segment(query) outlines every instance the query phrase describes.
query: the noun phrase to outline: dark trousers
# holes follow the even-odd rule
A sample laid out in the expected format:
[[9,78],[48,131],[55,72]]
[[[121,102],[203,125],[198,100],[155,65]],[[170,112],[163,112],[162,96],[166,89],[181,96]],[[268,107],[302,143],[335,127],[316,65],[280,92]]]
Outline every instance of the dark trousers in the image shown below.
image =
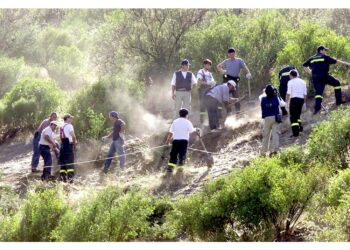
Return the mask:
[[[225,83],[229,81],[230,80],[234,80],[236,83],[236,90],[232,93],[232,97],[235,98],[239,98],[239,85],[240,77],[237,77],[225,74],[224,76],[223,74],[223,83]],[[237,102],[233,105],[235,105],[235,108],[236,112],[239,112],[241,107],[240,102]],[[227,110],[227,112],[231,112],[231,110]]]
[[210,96],[206,95],[204,99],[208,114],[209,124],[210,129],[217,129],[219,125],[219,118],[220,116],[218,106],[219,106],[219,102],[214,98]]
[[40,157],[40,153],[39,146],[40,136],[41,136],[39,132],[37,132],[34,134],[33,141],[33,152],[31,164],[32,169],[36,169],[38,166]]
[[200,123],[203,124],[205,115],[206,115],[206,108],[204,100],[205,96],[205,95],[210,88],[210,86],[206,86],[204,87],[200,87],[198,90],[199,101],[200,115]]
[[339,105],[342,103],[342,96],[340,84],[339,80],[328,74],[324,76],[314,75],[313,74],[312,79],[315,90],[315,108],[314,106],[315,111],[319,111],[321,109],[321,105],[323,98],[323,92],[326,84],[328,84],[334,87],[335,96],[336,100],[336,104]]
[[290,119],[293,136],[297,137],[302,130],[302,125],[301,123],[302,121],[300,117],[302,112],[302,107],[304,103],[304,99],[302,98],[291,98],[290,103]]
[[61,145],[59,157],[59,165],[61,165],[60,172],[60,177],[61,181],[65,182],[68,180],[69,182],[73,182],[74,174],[74,145],[70,143],[68,139],[64,138]]
[[178,164],[179,166],[183,166],[185,161],[187,150],[188,145],[188,141],[186,140],[173,140],[172,144],[172,148],[170,153],[170,157],[168,165],[168,169],[173,169]]
[[51,174],[52,163],[52,159],[51,154],[50,147],[46,145],[40,145],[39,148],[40,154],[42,157],[44,161],[44,165],[42,177],[41,176],[42,180],[46,180],[50,178]]

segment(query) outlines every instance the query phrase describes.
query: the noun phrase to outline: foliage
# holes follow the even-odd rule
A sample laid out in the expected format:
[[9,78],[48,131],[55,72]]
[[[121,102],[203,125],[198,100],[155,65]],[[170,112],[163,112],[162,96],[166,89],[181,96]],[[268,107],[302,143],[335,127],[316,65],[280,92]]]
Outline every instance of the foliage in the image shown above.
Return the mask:
[[63,46],[59,46],[55,51],[47,66],[50,76],[58,82],[59,86],[63,89],[67,91],[77,89],[83,85],[84,79],[83,75],[85,67],[85,59],[82,53],[77,47],[73,46],[69,47]]
[[[336,34],[333,30],[314,22],[305,21],[301,21],[298,29],[291,30],[285,33],[287,43],[283,49],[278,54],[275,68],[273,72],[274,78],[274,82],[278,82],[278,72],[284,65],[288,64],[296,66],[303,78],[310,78],[302,69],[303,62],[316,53],[316,49],[319,45],[323,44],[332,49],[329,54],[333,57],[338,58],[345,61],[350,59],[350,53],[349,38]],[[346,67],[331,67],[331,72],[342,81],[346,78]]]
[[[150,236],[150,230],[155,224],[159,225],[167,208],[161,207],[161,203],[157,204],[153,202],[153,198],[138,191],[132,190],[125,194],[119,189],[115,187],[110,186],[100,191],[95,195],[89,197],[81,204],[76,212],[71,212],[67,214],[54,234],[58,241],[128,241]],[[157,235],[164,238],[166,234],[162,233],[157,229]],[[149,223],[152,216],[152,220],[152,224]],[[156,211],[160,212],[155,215]]]
[[179,218],[176,225],[192,237],[209,240],[272,240],[280,237],[283,230],[290,233],[313,196],[319,188],[319,183],[328,175],[328,171],[322,167],[311,168],[306,172],[301,171],[307,167],[301,167],[301,163],[295,162],[295,157],[286,160],[287,153],[281,158],[259,158],[253,161],[250,166],[239,172],[231,174],[225,178],[212,183],[201,193],[178,202],[176,209],[173,213],[172,220]]
[[38,125],[46,117],[52,112],[56,110],[58,105],[59,105],[61,94],[60,90],[56,86],[55,82],[47,80],[37,80],[29,78],[25,78],[16,84],[14,86],[1,100],[4,106],[3,113],[3,125],[11,128],[32,129]]
[[32,76],[34,76],[36,72],[36,70],[26,65],[23,58],[17,58],[19,59],[4,57],[5,56],[0,56],[0,98],[21,78]]
[[307,148],[311,157],[317,161],[321,162],[326,163],[330,166],[338,168],[344,168],[348,166],[350,138],[350,127],[349,108],[340,108],[337,110],[332,112],[328,120],[323,121],[320,125],[314,128],[311,133],[307,142]]
[[68,210],[66,199],[62,192],[59,188],[39,187],[39,189],[29,193],[27,199],[22,206],[18,213],[4,221],[4,225],[11,233],[8,232],[3,234],[3,240],[30,241],[51,241],[51,233],[58,225],[61,218]]
[[78,136],[82,138],[98,138],[104,133],[106,128],[111,126],[110,122],[108,119],[108,112],[112,110],[122,111],[126,113],[120,117],[128,123],[129,119],[128,113],[134,108],[131,99],[128,94],[129,92],[133,94],[133,98],[137,98],[137,96],[141,96],[143,92],[142,85],[138,82],[130,80],[124,80],[120,78],[114,78],[112,79],[101,80],[78,92],[71,100],[68,105],[68,111],[75,116],[74,125]]

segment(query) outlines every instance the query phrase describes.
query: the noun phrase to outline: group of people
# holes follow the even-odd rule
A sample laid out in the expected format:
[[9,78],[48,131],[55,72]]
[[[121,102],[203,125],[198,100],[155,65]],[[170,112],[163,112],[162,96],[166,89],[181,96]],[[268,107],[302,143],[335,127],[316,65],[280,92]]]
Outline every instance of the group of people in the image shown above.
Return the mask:
[[[59,144],[56,139],[58,125],[57,120],[58,117],[56,112],[52,112],[49,117],[42,122],[34,134],[33,143],[33,153],[31,165],[33,174],[41,171],[38,168],[40,156],[44,159],[44,165],[41,180],[51,180],[55,178],[51,173],[53,165],[51,151],[53,151],[58,161],[58,164],[60,168],[60,180],[63,182],[73,183],[75,168],[74,169],[75,149],[78,142],[72,124],[74,116],[66,113],[63,117],[64,124],[59,127]],[[124,168],[125,164],[124,139],[125,122],[121,119],[116,111],[111,111],[109,114],[109,118],[113,125],[112,132],[106,136],[102,137],[103,142],[111,137],[112,142],[104,163],[103,173],[109,172],[112,160],[116,152],[118,153],[120,160],[120,167]]]
[[[240,111],[239,97],[238,93],[241,69],[246,70],[246,79],[251,79],[252,75],[242,59],[236,57],[234,47],[227,50],[228,58],[216,66],[217,70],[223,75],[222,83],[217,84],[211,72],[212,61],[208,59],[203,60],[203,68],[199,70],[196,77],[189,70],[190,62],[185,58],[181,63],[181,70],[174,72],[171,82],[172,90],[172,97],[175,102],[175,118],[171,125],[167,139],[167,143],[173,143],[167,169],[171,173],[175,167],[184,164],[186,156],[190,134],[195,133],[200,136],[200,129],[194,127],[189,118],[189,113],[191,109],[191,91],[193,86],[199,84],[198,90],[200,105],[200,123],[204,122],[205,109],[207,111],[210,131],[214,132],[220,128],[219,120],[221,116],[220,108],[225,107],[227,112],[231,112],[231,105],[235,104],[236,112]],[[262,155],[268,152],[275,154],[279,147],[279,125],[282,121],[282,115],[287,115],[289,110],[292,136],[297,137],[303,130],[301,116],[302,110],[306,108],[307,90],[306,83],[300,78],[296,67],[287,65],[279,73],[280,86],[278,90],[269,83],[265,88],[263,94],[259,96],[264,123],[263,128]],[[69,114],[63,116],[64,123],[60,128],[60,146],[55,139],[57,126],[57,114],[54,112],[40,124],[34,135],[33,146],[32,171],[38,172],[37,168],[40,154],[44,160],[43,180],[51,178],[51,171],[52,165],[51,150],[55,152],[60,168],[60,180],[72,182],[74,175],[74,148],[77,142],[72,124],[73,116]],[[350,67],[350,63],[333,58],[327,55],[328,48],[324,46],[318,46],[316,54],[310,57],[303,65],[306,72],[311,74],[314,87],[316,92],[315,98],[314,115],[321,110],[324,89],[326,84],[332,85],[334,88],[337,106],[342,104],[342,94],[339,80],[329,74],[329,64],[342,64]],[[106,173],[110,171],[110,166],[115,153],[118,152],[121,168],[125,168],[124,133],[126,124],[119,116],[116,111],[111,111],[108,116],[113,125],[113,131],[101,140],[112,139],[108,153],[104,163],[103,171]]]
[[[279,135],[278,126],[282,121],[279,109],[289,105],[290,122],[292,132],[292,136],[297,137],[303,130],[301,115],[302,110],[306,110],[307,90],[305,81],[299,78],[298,72],[294,66],[287,66],[278,72],[280,81],[279,92],[273,88],[271,84],[267,85],[265,89],[265,96],[261,98],[262,119],[264,119],[263,138],[261,153],[264,154],[269,150],[270,154],[274,154],[278,151],[279,145]],[[340,105],[343,103],[342,98],[341,85],[338,79],[334,78],[329,72],[329,66],[332,64],[341,64],[350,67],[350,63],[336,59],[327,55],[329,49],[322,45],[317,48],[316,54],[307,59],[303,64],[304,70],[311,75],[311,79],[315,90],[315,96],[314,115],[318,113],[322,107],[323,94],[326,84],[333,86],[336,100],[336,105]],[[283,109],[282,114],[287,114],[287,110]]]

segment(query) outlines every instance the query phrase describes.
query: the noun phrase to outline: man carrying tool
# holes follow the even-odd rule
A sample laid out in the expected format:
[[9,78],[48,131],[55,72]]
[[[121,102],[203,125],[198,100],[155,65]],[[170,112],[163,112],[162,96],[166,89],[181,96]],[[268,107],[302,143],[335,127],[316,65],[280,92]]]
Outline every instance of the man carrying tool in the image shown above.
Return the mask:
[[168,144],[172,141],[172,146],[170,154],[170,158],[168,163],[167,172],[172,173],[174,168],[178,165],[179,166],[183,166],[185,162],[188,144],[190,134],[196,132],[199,136],[199,130],[194,128],[192,123],[188,120],[188,116],[189,112],[187,109],[180,109],[179,114],[180,117],[174,120],[169,130],[169,133],[167,139],[166,144]]
[[61,165],[60,173],[60,177],[61,181],[66,182],[73,183],[74,173],[74,150],[77,143],[77,139],[75,135],[74,130],[72,123],[74,117],[69,114],[65,114],[63,118],[65,123],[60,127],[60,132],[61,146],[59,160],[59,165]]
[[314,114],[316,114],[320,111],[323,98],[323,93],[326,83],[334,87],[335,96],[336,100],[336,105],[342,104],[342,97],[341,88],[339,80],[335,78],[329,74],[329,65],[334,64],[342,64],[350,67],[350,63],[339,60],[334,58],[327,55],[328,48],[322,45],[317,48],[317,53],[309,58],[308,60],[304,62],[303,66],[306,72],[312,75],[312,80],[315,90],[315,101]]
[[124,135],[126,123],[121,119],[120,119],[118,114],[116,111],[113,111],[109,112],[109,118],[110,120],[113,124],[113,130],[109,135],[102,137],[103,142],[109,138],[112,138],[112,142],[110,146],[109,151],[107,155],[107,158],[104,163],[104,167],[103,172],[108,174],[112,160],[116,152],[118,153],[120,162],[120,168],[123,170],[125,167],[125,159],[126,161],[125,153],[123,145],[124,145],[125,136]]
[[303,80],[298,77],[298,72],[297,74],[296,70],[291,70],[290,73],[290,80],[288,83],[288,87],[287,91],[286,102],[289,103],[290,120],[292,129],[293,136],[295,137],[299,136],[299,132],[302,132],[303,128],[301,122],[302,122],[301,117],[302,109],[305,102],[306,104],[307,91],[306,84]]
[[[241,58],[237,58],[235,54],[235,50],[234,48],[230,48],[229,50],[228,48],[228,59],[225,59],[224,61],[217,65],[217,69],[223,76],[223,83],[225,83],[230,80],[231,80],[235,81],[236,85],[236,90],[234,93],[233,97],[237,98],[239,97],[238,90],[239,89],[238,84],[240,80],[240,72],[243,67],[246,72],[246,77],[249,81],[252,77],[252,76],[248,68],[245,63]],[[235,106],[236,112],[240,112],[240,103],[236,101]]]
[[57,125],[56,121],[52,121],[48,124],[50,125],[44,129],[43,130],[40,136],[39,147],[40,154],[44,160],[44,164],[43,173],[41,177],[42,180],[48,180],[53,177],[51,176],[52,162],[51,150],[57,152],[58,150],[55,140],[55,133],[57,126]]
[[209,121],[209,125],[211,132],[216,132],[219,127],[219,113],[218,106],[223,103],[226,107],[229,107],[231,103],[237,102],[238,98],[232,98],[230,97],[230,93],[234,93],[235,90],[236,92],[236,84],[233,80],[229,80],[226,84],[221,84],[214,87],[208,90],[207,91],[204,97],[204,102],[206,106],[208,114]]
[[174,118],[178,117],[177,116],[177,112],[182,108],[185,108],[189,110],[190,110],[191,106],[191,93],[192,85],[196,85],[197,81],[193,73],[189,71],[190,62],[186,59],[184,59],[181,63],[181,69],[178,71],[174,72],[171,82],[172,90],[172,99],[175,100],[175,111]]
[[[279,96],[284,100],[282,101],[286,101],[287,90],[288,86],[288,82],[290,79],[289,74],[292,69],[296,70],[294,66],[290,65],[286,65],[283,69],[280,70],[278,74],[279,78],[279,84],[280,82],[279,89]],[[282,113],[282,115],[286,115],[288,114],[286,109],[285,107],[281,107]]]
[[216,83],[211,72],[210,71],[212,65],[212,61],[206,58],[203,62],[203,68],[199,70],[197,74],[197,78],[199,86],[198,90],[200,109],[200,122],[202,125],[204,121],[204,117],[206,114],[206,108],[204,102],[204,97],[205,93],[209,88],[213,87]]
[[39,172],[41,171],[37,169],[39,162],[40,154],[39,147],[39,143],[41,136],[42,131],[47,127],[49,126],[52,121],[56,121],[57,119],[57,114],[56,112],[52,112],[48,118],[42,121],[39,127],[38,128],[35,132],[33,140],[33,154],[31,164],[31,168],[33,173]]

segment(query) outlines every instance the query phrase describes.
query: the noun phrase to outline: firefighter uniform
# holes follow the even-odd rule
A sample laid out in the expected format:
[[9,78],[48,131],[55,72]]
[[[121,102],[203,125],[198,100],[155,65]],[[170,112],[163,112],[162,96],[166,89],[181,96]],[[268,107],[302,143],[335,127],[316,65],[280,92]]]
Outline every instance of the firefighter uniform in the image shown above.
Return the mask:
[[329,65],[337,63],[337,60],[325,54],[317,53],[309,58],[308,60],[304,62],[303,67],[309,67],[312,71],[312,80],[315,90],[315,105],[314,109],[316,114],[321,108],[321,104],[323,99],[323,93],[326,83],[334,87],[335,96],[336,100],[336,104],[339,105],[342,103],[342,97],[341,88],[339,80],[335,78],[329,74]]
[[65,129],[73,128],[71,124],[69,124],[65,123],[61,128],[60,126],[60,134],[61,144],[59,158],[59,165],[61,165],[60,172],[60,177],[61,181],[65,182],[69,181],[71,183],[73,182],[74,174],[74,145],[71,140]]
[[288,82],[288,86],[287,93],[290,97],[290,106],[289,104],[290,119],[293,136],[297,137],[302,130],[303,130],[301,117],[302,109],[307,92],[306,83],[301,79],[297,77],[293,79],[292,79]]
[[286,99],[288,84],[289,79],[290,81],[289,73],[292,69],[296,69],[295,68],[294,66],[290,66],[288,65],[279,71],[278,76],[279,74],[279,83],[280,81],[279,89],[279,93],[281,98],[285,101]]

